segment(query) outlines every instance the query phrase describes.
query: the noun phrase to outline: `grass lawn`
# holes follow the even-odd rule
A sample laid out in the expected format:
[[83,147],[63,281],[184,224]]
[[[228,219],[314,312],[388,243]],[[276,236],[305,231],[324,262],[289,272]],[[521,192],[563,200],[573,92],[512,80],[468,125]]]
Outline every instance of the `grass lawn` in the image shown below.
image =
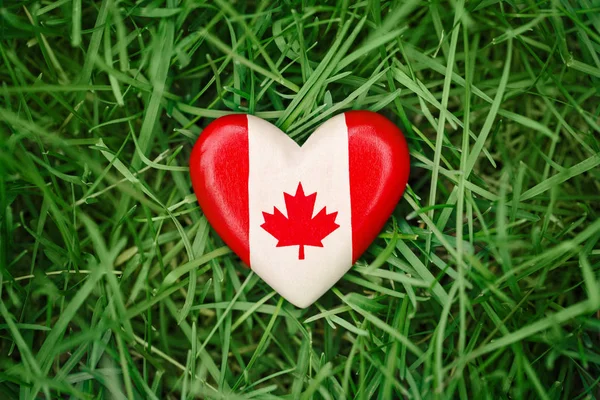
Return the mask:
[[[0,0],[0,399],[68,398],[83,399],[370,399],[591,399],[600,397],[600,5],[596,0],[561,1],[431,0],[301,1],[97,0]],[[191,188],[187,162],[193,144],[209,121],[232,112],[251,113],[273,122],[300,143],[326,118],[354,108],[378,111],[403,127],[412,155],[410,185],[383,232],[350,272],[312,307],[301,310],[286,302],[232,254],[208,224]]]

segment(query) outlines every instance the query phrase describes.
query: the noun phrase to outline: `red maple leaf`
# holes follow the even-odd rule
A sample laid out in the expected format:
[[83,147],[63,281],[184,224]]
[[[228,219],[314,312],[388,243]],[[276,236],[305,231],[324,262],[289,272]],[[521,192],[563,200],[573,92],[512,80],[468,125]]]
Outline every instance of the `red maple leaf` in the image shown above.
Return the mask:
[[275,247],[292,246],[299,245],[299,260],[304,260],[304,246],[310,246],[323,247],[322,240],[334,231],[340,227],[335,222],[337,212],[327,214],[325,207],[316,215],[312,218],[317,192],[306,196],[300,182],[294,196],[284,192],[284,198],[288,216],[286,217],[280,210],[274,207],[274,214],[263,212],[265,222],[260,226],[279,241]]

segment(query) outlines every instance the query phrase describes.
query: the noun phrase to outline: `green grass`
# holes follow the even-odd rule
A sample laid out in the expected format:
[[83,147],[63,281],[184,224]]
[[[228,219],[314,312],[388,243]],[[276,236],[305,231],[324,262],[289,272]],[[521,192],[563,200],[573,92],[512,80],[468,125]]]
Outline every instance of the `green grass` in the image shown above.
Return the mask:
[[[506,398],[590,399],[600,397],[600,4],[596,1],[364,1],[204,2],[192,0],[0,1],[0,399],[68,398],[209,399],[287,398],[292,399]],[[234,256],[209,226],[192,193],[186,164],[194,141],[211,119],[234,112],[248,112],[274,122],[300,143],[323,121],[350,108],[379,111],[402,126],[411,147],[412,169],[409,187],[388,225],[354,268],[313,306],[301,311],[283,300]]]

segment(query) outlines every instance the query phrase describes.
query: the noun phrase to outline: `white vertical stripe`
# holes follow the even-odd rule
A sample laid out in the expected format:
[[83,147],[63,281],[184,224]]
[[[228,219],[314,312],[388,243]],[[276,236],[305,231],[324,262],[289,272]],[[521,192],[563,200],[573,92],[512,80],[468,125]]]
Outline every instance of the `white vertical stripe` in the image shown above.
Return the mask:
[[[290,302],[300,307],[307,307],[330,288],[352,265],[352,239],[348,149],[348,134],[345,118],[342,113],[321,125],[301,147],[275,126],[259,118],[248,116],[249,148],[249,231],[251,268],[264,280]],[[264,222],[263,212],[273,213],[274,206],[287,216],[284,192],[294,195],[300,181],[306,195],[317,193],[313,216],[326,206],[327,213],[338,212],[335,222],[341,226],[323,239],[323,247],[305,246],[305,260],[298,260],[299,246],[276,247],[277,239],[260,227]]]

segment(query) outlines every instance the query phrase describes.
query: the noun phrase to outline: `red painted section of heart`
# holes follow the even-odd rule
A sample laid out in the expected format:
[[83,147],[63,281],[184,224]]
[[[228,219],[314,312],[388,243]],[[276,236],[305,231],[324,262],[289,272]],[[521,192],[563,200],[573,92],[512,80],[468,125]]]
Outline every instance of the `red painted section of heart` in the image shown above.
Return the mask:
[[283,193],[287,212],[287,217],[278,209],[274,207],[273,215],[263,211],[264,223],[260,226],[279,241],[275,247],[294,246],[299,245],[299,260],[305,260],[304,246],[310,246],[323,247],[322,240],[334,231],[340,227],[335,222],[337,212],[327,214],[326,207],[320,210],[318,214],[313,217],[314,207],[316,199],[317,193],[313,193],[307,196],[304,193],[303,188],[300,182],[294,196],[287,193]]
[[400,199],[403,193],[408,180],[410,165],[408,147],[400,129],[390,121],[377,113],[366,111],[351,111],[345,113],[346,122],[349,138],[349,159],[353,253],[352,258],[354,263],[362,254],[381,230]]
[[250,266],[249,231],[248,187],[249,166],[248,127],[247,116],[243,114],[223,116],[215,120],[204,129],[194,147],[190,159],[190,171],[192,184],[202,210],[211,225],[223,240],[242,260],[246,265]]

